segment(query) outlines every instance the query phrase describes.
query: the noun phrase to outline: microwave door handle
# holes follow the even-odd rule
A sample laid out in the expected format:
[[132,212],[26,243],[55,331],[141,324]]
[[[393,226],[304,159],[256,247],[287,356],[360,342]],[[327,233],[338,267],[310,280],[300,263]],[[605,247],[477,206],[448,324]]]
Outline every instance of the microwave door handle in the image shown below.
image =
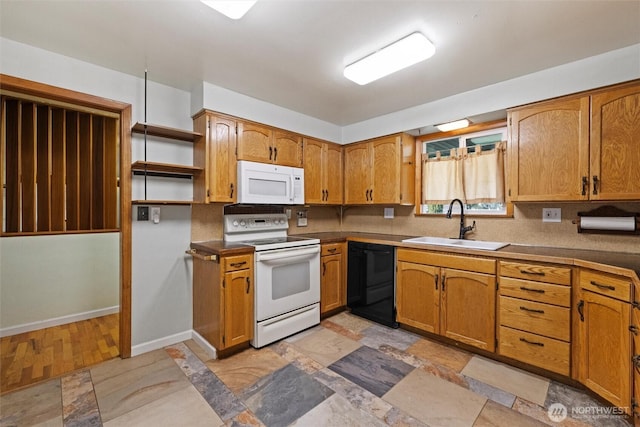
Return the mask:
[[290,189],[289,198],[290,202],[294,202],[295,193],[294,190],[294,178],[293,174],[291,174],[289,175],[290,183]]

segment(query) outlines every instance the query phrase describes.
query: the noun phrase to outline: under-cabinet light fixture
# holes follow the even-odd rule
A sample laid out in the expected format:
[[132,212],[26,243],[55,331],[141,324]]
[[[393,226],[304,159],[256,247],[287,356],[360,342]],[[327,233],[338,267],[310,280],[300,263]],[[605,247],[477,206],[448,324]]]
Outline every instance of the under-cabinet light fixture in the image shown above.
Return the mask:
[[201,0],[201,2],[232,19],[236,20],[242,18],[251,7],[255,4],[257,0]]
[[461,119],[463,120],[459,120],[441,124],[436,125],[437,128],[442,132],[446,132],[450,131],[464,128],[469,126],[470,122],[468,119]]
[[405,68],[427,59],[435,53],[435,46],[421,33],[415,32],[373,53],[346,67],[343,73],[345,77],[360,85],[364,85]]

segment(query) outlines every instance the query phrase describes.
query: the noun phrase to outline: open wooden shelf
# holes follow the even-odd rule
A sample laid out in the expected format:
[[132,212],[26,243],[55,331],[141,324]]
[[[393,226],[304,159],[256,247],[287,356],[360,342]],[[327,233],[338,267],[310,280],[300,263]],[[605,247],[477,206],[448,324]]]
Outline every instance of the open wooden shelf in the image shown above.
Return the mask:
[[145,123],[137,122],[131,129],[132,133],[145,134],[145,128],[148,135],[167,138],[191,142],[193,142],[203,135],[201,133],[179,129]]
[[182,176],[187,175],[191,176],[202,171],[204,168],[189,166],[154,162],[136,161],[131,166],[132,171],[147,172],[165,174],[168,176]]

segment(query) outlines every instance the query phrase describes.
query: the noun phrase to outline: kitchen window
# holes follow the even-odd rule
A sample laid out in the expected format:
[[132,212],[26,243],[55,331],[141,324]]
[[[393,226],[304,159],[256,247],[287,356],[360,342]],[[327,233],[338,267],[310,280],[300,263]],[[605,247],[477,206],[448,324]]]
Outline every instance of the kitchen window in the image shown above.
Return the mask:
[[[489,179],[487,185],[502,185],[501,191],[494,191],[495,197],[471,200],[475,196],[465,197],[465,188],[470,180],[477,187],[470,192],[467,188],[467,193],[493,193],[483,187],[485,180],[475,180],[468,177],[465,183],[465,164],[469,170],[469,165],[464,159],[479,153],[492,153],[499,150],[502,157],[506,146],[507,129],[504,127],[448,137],[424,142],[422,147],[423,159],[423,187],[430,184],[448,188],[439,188],[430,192],[423,188],[420,214],[444,214],[449,208],[448,202],[454,198],[471,201],[465,204],[465,212],[472,215],[503,216],[509,213],[508,205],[504,199],[504,160],[500,158],[501,164],[493,169],[494,179]],[[438,175],[439,181],[436,185],[433,180],[424,176],[427,172],[427,162],[448,161],[453,161],[441,172],[432,172]],[[459,205],[455,204],[453,209],[453,213],[459,213]],[[424,200],[431,197],[440,198],[442,200]],[[428,166],[434,166],[433,162]]]

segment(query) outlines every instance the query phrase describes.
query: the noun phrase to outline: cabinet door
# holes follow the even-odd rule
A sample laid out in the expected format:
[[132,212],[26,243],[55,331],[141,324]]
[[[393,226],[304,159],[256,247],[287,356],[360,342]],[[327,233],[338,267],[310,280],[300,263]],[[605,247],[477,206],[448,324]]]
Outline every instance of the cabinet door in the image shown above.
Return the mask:
[[495,309],[496,277],[491,275],[448,269],[442,269],[441,316],[441,323],[440,334],[464,343],[475,346],[488,351],[495,351]]
[[632,307],[632,320],[633,342],[632,347],[633,357],[632,361],[633,373],[633,385],[632,406],[631,410],[634,420],[636,426],[640,424],[640,410],[637,405],[640,403],[640,361],[636,361],[640,356],[640,307]]
[[[343,187],[344,183],[343,176],[343,161],[342,146],[335,144],[326,144],[325,154],[323,160],[323,168],[324,176],[323,180],[325,183],[326,194],[325,199],[326,204],[334,204],[339,205],[343,203]],[[305,180],[306,178],[306,170],[305,172]]]
[[301,154],[302,144],[302,138],[296,135],[279,131],[274,131],[272,147],[273,151],[273,163],[286,166],[298,167],[302,167],[302,158]]
[[305,189],[305,203],[314,204],[324,203],[325,189],[323,182],[323,169],[322,165],[323,155],[323,149],[326,144],[316,140],[304,138],[304,167]]
[[509,111],[509,160],[511,168],[509,176],[510,183],[508,192],[512,201],[521,201],[584,200],[588,199],[588,185],[583,186],[583,178],[588,180],[589,142],[589,96],[581,98],[549,102]]
[[208,201],[213,202],[234,202],[236,198],[237,181],[236,142],[236,122],[232,120],[212,116],[210,119],[209,138],[210,147],[208,164],[209,172]]
[[440,268],[432,266],[402,261],[398,261],[397,265],[396,288],[397,322],[412,326],[428,332],[439,333],[439,274]]
[[272,131],[267,127],[250,123],[238,122],[238,136],[237,159],[266,163],[272,163],[274,154],[272,144]]
[[595,200],[640,200],[640,149],[638,145],[640,138],[640,85],[636,84],[592,96],[591,118],[590,165],[591,178],[590,199]]
[[321,310],[321,314],[340,307],[344,305],[343,266],[343,261],[342,254],[335,254],[321,257],[321,297],[320,302]]
[[579,380],[590,389],[613,404],[620,407],[631,407],[631,386],[630,382],[631,370],[631,340],[629,328],[630,322],[630,304],[611,298],[587,291],[581,291],[576,314],[580,317],[577,322],[579,344],[577,348],[579,352],[578,359]]
[[400,203],[400,185],[401,159],[400,136],[393,136],[387,138],[376,140],[371,143],[372,157],[372,172],[373,176],[372,191],[371,195],[374,203],[388,203],[395,204]]
[[222,348],[223,323],[222,319],[224,311],[224,299],[222,285],[222,275],[220,271],[220,264],[213,261],[207,261],[197,258],[193,258],[193,300],[192,304],[193,314],[193,329],[216,348]]
[[247,342],[253,338],[253,305],[254,294],[252,269],[247,269],[230,272],[224,274],[224,327],[223,346],[226,348],[239,344]]
[[345,204],[360,204],[371,203],[370,197],[372,169],[371,165],[370,148],[369,144],[365,143],[360,143],[345,147],[344,152],[344,169],[345,179],[344,192]]

